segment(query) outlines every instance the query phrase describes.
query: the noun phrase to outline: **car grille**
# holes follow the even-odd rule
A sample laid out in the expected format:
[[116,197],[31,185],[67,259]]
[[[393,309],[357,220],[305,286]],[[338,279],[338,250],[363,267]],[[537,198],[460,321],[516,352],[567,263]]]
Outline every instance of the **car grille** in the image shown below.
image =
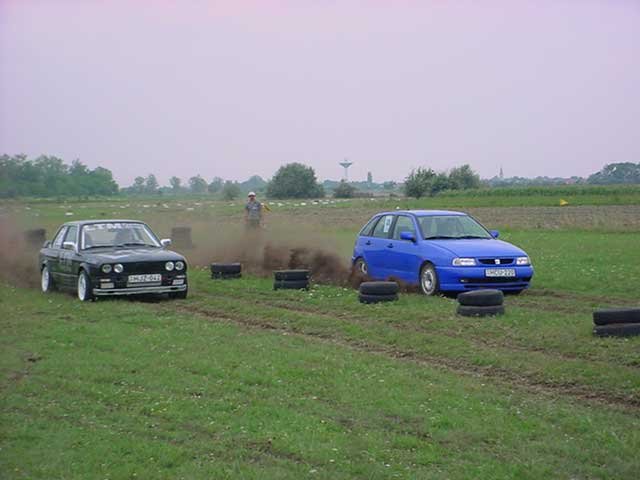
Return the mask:
[[122,273],[124,275],[134,274],[153,273],[166,273],[165,264],[167,262],[137,262],[135,263],[127,263],[123,264],[124,269]]
[[527,283],[531,281],[531,277],[526,277],[520,278],[514,277],[491,277],[487,278],[463,278],[459,281],[464,284],[501,284],[510,283],[514,284],[523,283]]
[[486,265],[508,265],[513,263],[514,262],[514,258],[483,258],[478,260],[480,263]]

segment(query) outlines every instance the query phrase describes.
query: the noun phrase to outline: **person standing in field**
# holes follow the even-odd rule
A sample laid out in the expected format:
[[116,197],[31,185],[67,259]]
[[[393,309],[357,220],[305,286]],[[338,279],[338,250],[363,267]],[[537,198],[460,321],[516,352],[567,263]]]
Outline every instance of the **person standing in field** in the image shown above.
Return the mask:
[[248,229],[258,229],[262,227],[263,205],[258,201],[257,201],[255,192],[248,192],[248,201],[245,207],[245,223]]

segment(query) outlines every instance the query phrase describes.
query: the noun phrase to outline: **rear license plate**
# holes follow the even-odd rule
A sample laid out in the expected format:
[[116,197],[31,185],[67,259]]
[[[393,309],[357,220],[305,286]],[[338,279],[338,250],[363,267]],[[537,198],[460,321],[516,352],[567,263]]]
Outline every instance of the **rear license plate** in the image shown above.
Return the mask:
[[516,275],[515,269],[501,268],[495,268],[491,269],[485,269],[485,277],[515,277]]
[[148,283],[161,282],[161,274],[143,274],[139,275],[128,275],[128,284],[137,283]]

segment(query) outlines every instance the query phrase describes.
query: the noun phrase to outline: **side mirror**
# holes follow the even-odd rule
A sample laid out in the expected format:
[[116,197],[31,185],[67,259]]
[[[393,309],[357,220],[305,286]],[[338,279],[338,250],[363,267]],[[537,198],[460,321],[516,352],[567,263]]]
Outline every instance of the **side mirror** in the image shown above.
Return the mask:
[[49,240],[45,241],[42,247],[43,248],[49,248],[51,246],[51,242],[52,241]]
[[64,243],[63,241],[63,249],[66,250],[75,250],[76,245],[75,244],[74,242],[65,241]]
[[161,239],[161,243],[162,247],[167,248],[165,247],[171,246],[172,242],[171,239],[167,238],[163,239]]
[[407,231],[402,231],[400,235],[401,240],[412,241],[410,242],[415,242],[416,240],[414,233]]
[[498,237],[499,239],[499,231],[495,230],[491,230],[490,233],[492,237],[497,239]]

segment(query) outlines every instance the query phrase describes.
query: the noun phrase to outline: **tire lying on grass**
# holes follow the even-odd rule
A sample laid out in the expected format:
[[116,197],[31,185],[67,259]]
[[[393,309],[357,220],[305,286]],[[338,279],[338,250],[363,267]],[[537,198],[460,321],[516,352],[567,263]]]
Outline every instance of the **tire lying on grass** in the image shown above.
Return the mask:
[[364,282],[360,284],[359,291],[359,301],[362,303],[369,304],[394,301],[398,300],[399,285],[395,282],[374,281],[372,282]]
[[640,323],[631,323],[623,324],[617,323],[619,324],[598,325],[594,327],[593,334],[600,337],[627,337],[640,335]]
[[211,267],[211,279],[228,279],[241,278],[241,272],[242,268],[240,263],[212,263],[210,269]]
[[387,302],[393,301],[397,301],[399,298],[398,294],[379,295],[365,294],[359,293],[359,300],[361,303],[368,304]]
[[359,290],[360,294],[369,295],[397,295],[399,291],[399,285],[395,282],[375,281],[370,282],[364,282],[360,284]]
[[640,308],[612,308],[610,309],[601,309],[593,312],[593,320],[595,324],[601,326],[613,324],[640,324]]
[[488,306],[499,306],[504,304],[504,296],[503,291],[491,289],[481,289],[460,293],[457,297],[458,303],[463,306],[475,306],[479,307]]
[[459,305],[457,308],[457,314],[463,316],[472,317],[476,316],[478,317],[491,316],[502,315],[505,313],[505,309],[503,305],[487,306],[473,306]]
[[294,270],[282,270],[274,271],[274,281],[308,281],[310,277],[310,270],[300,269]]
[[274,280],[274,290],[286,289],[301,290],[299,289],[309,290],[309,279],[305,280]]

